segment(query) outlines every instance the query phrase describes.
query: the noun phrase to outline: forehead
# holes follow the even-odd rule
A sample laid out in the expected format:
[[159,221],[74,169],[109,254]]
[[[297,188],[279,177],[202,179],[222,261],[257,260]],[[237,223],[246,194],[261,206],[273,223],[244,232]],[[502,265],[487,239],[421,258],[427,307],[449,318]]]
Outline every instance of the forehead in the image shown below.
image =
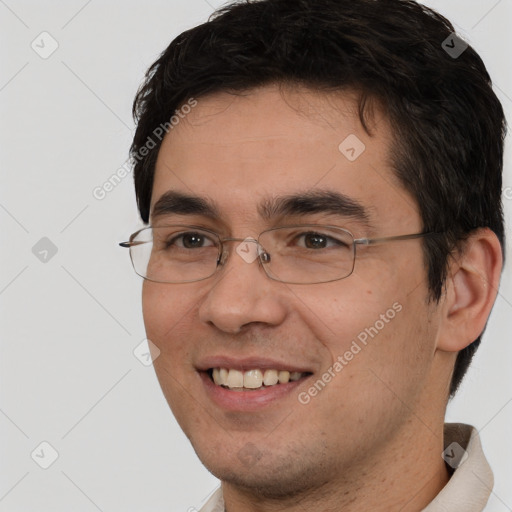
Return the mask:
[[232,220],[251,218],[261,212],[260,204],[272,198],[320,190],[337,192],[362,204],[376,217],[381,217],[379,210],[386,203],[388,220],[398,222],[417,214],[415,202],[394,176],[390,161],[391,131],[385,117],[375,108],[371,121],[372,137],[363,128],[359,119],[356,95],[352,93],[321,93],[306,89],[281,90],[278,86],[267,86],[240,94],[217,93],[197,100],[197,104],[164,138],[156,164],[151,211],[160,197],[171,190],[185,194],[208,198],[218,206],[221,213]]

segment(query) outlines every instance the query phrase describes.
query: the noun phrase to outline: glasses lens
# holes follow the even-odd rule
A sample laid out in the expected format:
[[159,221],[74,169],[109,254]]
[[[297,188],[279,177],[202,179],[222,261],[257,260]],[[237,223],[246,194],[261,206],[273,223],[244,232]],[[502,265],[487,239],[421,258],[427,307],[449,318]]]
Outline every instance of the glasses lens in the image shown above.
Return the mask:
[[347,277],[352,273],[354,265],[354,241],[352,235],[344,229],[329,226],[309,225],[276,228],[262,233],[259,240],[260,244],[270,256],[270,261],[264,265],[269,277],[283,282],[299,284],[309,284],[333,281]]
[[130,249],[133,265],[137,273],[148,280],[165,283],[177,283],[197,281],[207,278],[215,272],[219,255],[220,244],[217,236],[212,232],[185,226],[148,227],[138,232],[134,238]]

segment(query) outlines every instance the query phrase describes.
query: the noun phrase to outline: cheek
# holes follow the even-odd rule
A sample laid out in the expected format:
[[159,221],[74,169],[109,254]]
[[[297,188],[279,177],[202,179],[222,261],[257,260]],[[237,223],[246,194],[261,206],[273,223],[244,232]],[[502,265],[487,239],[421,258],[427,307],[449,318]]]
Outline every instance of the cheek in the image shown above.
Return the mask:
[[142,291],[142,306],[144,322],[148,338],[155,341],[170,338],[176,338],[173,334],[173,330],[179,330],[188,315],[192,314],[195,308],[197,301],[197,295],[190,293],[190,289],[184,290],[175,284],[171,287],[164,284],[154,283],[148,281],[144,281]]
[[349,432],[362,422],[368,423],[366,432],[381,428],[392,429],[398,419],[407,414],[408,409],[403,404],[414,404],[428,375],[434,352],[433,326],[417,319],[425,318],[428,312],[425,300],[426,289],[419,287],[412,293],[390,288],[385,291],[362,291],[358,294],[344,294],[342,299],[334,295],[300,297],[304,305],[302,318],[324,346],[329,358],[318,377],[326,386],[314,384],[302,395],[302,399],[311,401],[309,409],[324,418],[337,419],[332,423]]
[[[331,362],[350,348],[352,341],[359,339],[364,340],[366,329],[373,326],[378,320],[380,328],[380,315],[391,309],[394,301],[383,292],[383,288],[374,290],[357,282],[356,278],[349,282],[332,283],[332,287],[325,287],[321,290],[296,290],[294,294],[297,298],[296,305],[302,323],[306,324],[316,340],[320,341],[329,352]],[[394,316],[395,310],[390,310],[389,317]]]
[[[424,318],[427,313],[426,299],[427,290],[418,264],[414,270],[419,282],[415,282],[410,278],[405,280],[398,275],[397,271],[372,269],[367,265],[365,274],[353,274],[349,279],[323,287],[320,294],[320,289],[296,290],[297,305],[302,323],[306,324],[317,340],[323,345],[328,356],[324,363],[330,365],[341,356],[351,367],[363,369],[369,366],[392,372],[392,368],[398,369],[402,363],[410,365],[418,358],[430,358],[432,345],[430,337],[421,327],[425,322],[418,322],[418,318]],[[411,270],[406,275],[413,275]]]
[[145,281],[143,285],[142,296],[143,315],[147,338],[155,344],[161,352],[154,361],[153,366],[163,392],[174,414],[180,423],[186,415],[186,408],[184,403],[182,390],[187,386],[190,381],[191,366],[189,363],[191,359],[190,352],[189,337],[185,331],[188,316],[195,313],[194,303],[186,299],[186,294],[180,293],[179,287],[174,286],[170,287],[161,284]]
[[182,293],[177,286],[169,287],[157,283],[145,282],[143,286],[142,301],[144,322],[147,338],[159,348],[160,352],[159,357],[154,360],[154,368],[163,390],[170,404],[176,403],[176,389],[182,389],[180,383],[184,383],[189,379],[192,366],[191,361],[190,326],[193,315],[197,315],[197,295],[193,300],[189,291]]

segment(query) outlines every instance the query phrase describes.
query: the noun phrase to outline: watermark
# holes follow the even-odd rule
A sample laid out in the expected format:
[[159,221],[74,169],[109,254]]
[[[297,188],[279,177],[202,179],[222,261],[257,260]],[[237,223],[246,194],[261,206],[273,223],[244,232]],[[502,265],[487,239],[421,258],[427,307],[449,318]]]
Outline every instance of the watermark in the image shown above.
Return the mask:
[[441,46],[444,50],[451,58],[456,59],[469,47],[468,43],[461,38],[454,32],[453,32],[442,42]]
[[100,201],[104,199],[109,192],[113,191],[116,186],[127,176],[132,172],[131,164],[129,159],[127,159],[122,166],[117,169],[115,173],[114,173],[100,186],[95,187],[92,192],[94,198]]
[[362,330],[352,342],[349,349],[345,351],[343,355],[339,355],[336,360],[307,391],[303,391],[298,394],[298,401],[303,405],[309,404],[312,398],[318,395],[326,386],[330,382],[353,360],[355,356],[361,352],[363,348],[367,346],[368,342],[380,333],[390,321],[394,319],[397,314],[402,311],[403,307],[399,302],[395,302],[385,313],[380,315],[373,325]]
[[147,137],[146,141],[131,158],[127,159],[104,183],[94,188],[92,194],[95,199],[101,201],[121,183],[132,171],[133,163],[143,160],[149,153],[154,148],[161,142],[167,133],[168,133],[180,123],[181,119],[184,119],[198,103],[196,99],[190,98],[167,122],[162,123],[153,130],[152,134]]
[[43,469],[47,469],[59,458],[59,454],[55,448],[47,441],[42,441],[31,453],[31,457],[35,463]]
[[58,49],[59,45],[57,41],[49,32],[43,31],[31,42],[31,48],[43,59],[47,59]]
[[353,162],[365,151],[366,147],[364,143],[354,134],[350,134],[339,144],[338,149],[350,162]]
[[160,350],[150,339],[144,338],[141,343],[134,348],[133,353],[139,362],[145,366],[151,366],[156,359],[160,356]]
[[248,263],[251,263],[257,259],[259,254],[258,245],[257,241],[249,237],[247,238],[241,243],[237,246],[236,251],[238,255]]
[[509,187],[504,188],[503,193],[503,197],[507,200],[512,200],[512,187],[509,186]]
[[43,263],[47,263],[57,254],[58,250],[57,246],[47,237],[42,237],[32,248],[32,253]]
[[442,453],[442,457],[447,464],[454,469],[456,469],[465,462],[468,457],[468,453],[460,444],[456,442],[452,442]]
[[262,457],[262,453],[258,449],[253,443],[247,443],[237,454],[239,459],[245,466],[250,468],[256,464]]

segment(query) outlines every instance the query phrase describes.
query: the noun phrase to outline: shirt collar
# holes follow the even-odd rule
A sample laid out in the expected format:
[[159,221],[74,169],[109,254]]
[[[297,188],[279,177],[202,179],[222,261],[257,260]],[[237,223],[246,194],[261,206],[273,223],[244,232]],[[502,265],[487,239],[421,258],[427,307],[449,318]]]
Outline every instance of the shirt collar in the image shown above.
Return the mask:
[[436,497],[422,512],[482,512],[490,496],[494,483],[493,473],[484,455],[478,433],[473,427],[463,424],[447,423],[444,432],[445,436],[443,457],[448,465],[455,469],[449,481]]

